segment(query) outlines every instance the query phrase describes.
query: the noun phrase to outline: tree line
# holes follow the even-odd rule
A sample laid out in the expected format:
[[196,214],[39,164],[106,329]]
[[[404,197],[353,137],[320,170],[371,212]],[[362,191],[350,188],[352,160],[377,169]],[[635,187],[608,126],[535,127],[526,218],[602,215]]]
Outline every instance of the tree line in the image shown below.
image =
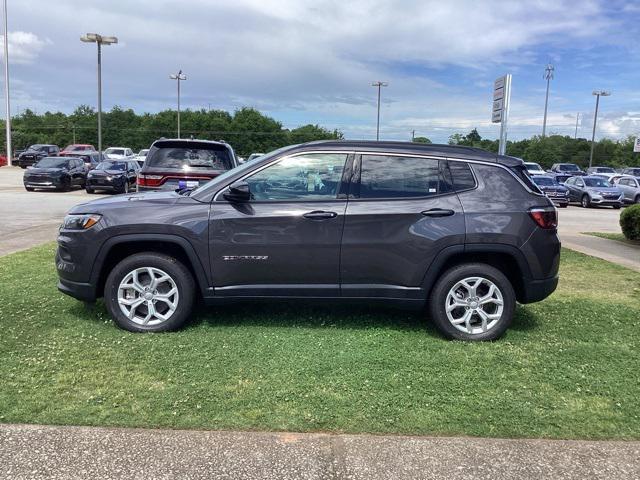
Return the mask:
[[[186,110],[181,112],[181,136],[213,140],[223,140],[231,144],[238,155],[246,156],[254,152],[266,152],[287,145],[325,139],[343,139],[342,132],[311,124],[292,129],[284,128],[280,122],[247,106],[232,113],[221,110]],[[62,147],[72,143],[88,143],[97,146],[97,115],[95,109],[82,104],[70,115],[59,112],[38,114],[28,109],[12,119],[12,134],[14,148],[19,149],[38,143],[52,143]],[[149,147],[152,142],[161,137],[176,138],[177,111],[167,110],[156,113],[137,114],[131,109],[123,109],[117,106],[103,113],[103,147],[114,146],[130,147],[135,150]],[[582,167],[588,166],[591,142],[584,138],[573,138],[569,136],[550,135],[545,137],[537,136],[507,143],[506,154],[537,163],[548,169],[553,163],[564,162],[575,163]],[[594,148],[594,165],[625,166],[640,166],[640,155],[633,153],[633,136],[620,140],[602,139],[596,142]],[[452,145],[472,146],[498,152],[498,140],[483,139],[475,128],[466,134],[457,133],[449,137],[448,143]],[[4,146],[5,136],[4,122],[0,121],[0,142]],[[413,141],[421,143],[432,143],[427,137],[416,137]]]
[[[337,130],[329,130],[317,125],[308,124],[294,129],[287,129],[279,122],[251,108],[243,108],[231,113],[221,110],[181,110],[181,137],[214,140],[223,140],[231,144],[238,155],[245,156],[255,152],[266,152],[287,145],[325,139],[342,139],[342,133]],[[89,106],[81,105],[70,115],[59,112],[38,114],[28,109],[12,119],[12,132],[13,148],[20,149],[36,143],[54,144],[63,147],[71,143],[91,144],[97,147],[97,112]],[[132,109],[123,109],[117,106],[102,114],[102,132],[103,148],[114,146],[130,147],[135,151],[148,147],[159,138],[177,138],[177,111],[169,110],[153,113],[136,114]],[[0,141],[5,145],[5,131],[3,120]]]

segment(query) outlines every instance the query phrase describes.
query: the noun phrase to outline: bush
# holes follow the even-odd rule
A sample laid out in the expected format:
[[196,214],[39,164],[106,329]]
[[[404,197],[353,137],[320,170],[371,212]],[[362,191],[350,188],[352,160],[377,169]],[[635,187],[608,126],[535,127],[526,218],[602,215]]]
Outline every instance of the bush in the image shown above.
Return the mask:
[[630,240],[640,240],[640,204],[635,204],[635,205],[625,208],[620,215],[620,224],[625,237]]

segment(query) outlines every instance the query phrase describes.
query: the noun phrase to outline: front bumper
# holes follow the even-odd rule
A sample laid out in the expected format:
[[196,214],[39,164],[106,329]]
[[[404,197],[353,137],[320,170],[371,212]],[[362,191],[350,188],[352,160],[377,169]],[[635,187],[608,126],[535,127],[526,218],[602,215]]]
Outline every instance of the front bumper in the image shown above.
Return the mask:
[[87,302],[93,302],[97,299],[96,295],[95,286],[88,283],[74,282],[67,279],[60,278],[57,287],[59,291],[76,299]]
[[592,196],[591,201],[592,205],[613,206],[621,206],[622,204],[622,197],[614,199],[598,198],[593,198]]
[[24,178],[23,181],[25,187],[33,188],[50,189],[58,189],[63,187],[63,183],[61,178],[53,178],[49,177],[37,178],[33,177],[31,178]]

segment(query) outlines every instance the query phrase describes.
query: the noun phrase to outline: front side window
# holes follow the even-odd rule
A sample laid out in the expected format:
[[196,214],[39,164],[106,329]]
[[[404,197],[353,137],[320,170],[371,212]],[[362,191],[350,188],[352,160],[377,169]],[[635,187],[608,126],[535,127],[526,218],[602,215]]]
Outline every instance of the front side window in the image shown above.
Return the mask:
[[359,198],[364,199],[386,198],[390,199],[397,198],[410,198],[431,196],[450,191],[450,185],[442,179],[440,168],[440,161],[435,159],[381,155],[361,155],[361,173]]
[[253,200],[259,201],[330,200],[337,198],[339,188],[347,155],[343,154],[323,153],[314,153],[285,158],[245,179],[249,185]]

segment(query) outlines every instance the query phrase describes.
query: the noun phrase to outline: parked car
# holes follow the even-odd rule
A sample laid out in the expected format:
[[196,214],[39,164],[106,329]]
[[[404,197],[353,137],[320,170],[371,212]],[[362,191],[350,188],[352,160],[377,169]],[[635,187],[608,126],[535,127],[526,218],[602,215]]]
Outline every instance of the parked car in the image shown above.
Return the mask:
[[615,182],[615,186],[622,191],[623,195],[623,203],[640,203],[640,177],[628,176],[624,176],[619,178]]
[[557,163],[552,165],[549,173],[553,173],[555,178],[558,183],[563,183],[572,176],[585,175],[587,174],[579,168],[578,165],[571,163]]
[[150,149],[142,149],[135,155],[133,159],[138,163],[140,167],[142,167],[146,158],[147,155]]
[[564,184],[569,190],[569,202],[578,202],[585,208],[598,205],[603,206],[611,206],[617,209],[621,208],[623,196],[621,190],[616,187],[610,186],[607,180],[601,177],[593,176],[576,176],[568,179]]
[[135,190],[137,175],[139,168],[138,163],[133,160],[126,161],[122,160],[107,160],[98,164],[95,169],[91,170],[87,175],[87,180],[85,189],[87,193],[91,194],[98,190],[106,190],[121,193],[126,193]]
[[597,166],[593,167],[589,167],[586,171],[587,175],[600,175],[609,178],[617,174],[617,172],[612,168],[610,167]]
[[628,175],[640,178],[640,167],[631,167],[623,169],[621,173],[624,175]]
[[264,155],[264,153],[253,153],[249,155],[249,157],[244,161],[246,162],[250,162]]
[[6,155],[2,154],[0,154],[0,167],[8,165],[8,161]]
[[533,176],[534,175],[546,175],[547,173],[538,163],[532,162],[524,162],[524,164],[529,174]]
[[237,161],[231,146],[223,142],[183,139],[165,139],[154,142],[138,175],[138,191],[153,190],[174,190],[186,188],[194,188],[237,166]]
[[85,165],[87,171],[94,169],[96,166],[104,160],[103,156],[100,152],[94,151],[85,151],[79,152],[65,155],[71,157],[81,158]]
[[[376,302],[418,309],[428,304],[432,321],[446,337],[468,340],[492,340],[501,336],[512,321],[516,302],[527,303],[543,300],[557,288],[560,245],[557,233],[557,210],[531,181],[521,160],[472,148],[398,142],[322,141],[282,148],[227,172],[194,189],[101,199],[73,208],[65,218],[58,237],[56,260],[60,291],[89,303],[103,296],[109,313],[120,327],[133,331],[148,332],[178,329],[188,320],[197,295],[210,305],[252,299],[323,299],[329,302]],[[193,151],[207,150],[199,141],[186,146],[168,143],[153,146],[147,163],[155,158],[154,151],[169,150],[156,158],[173,158],[170,149]],[[227,148],[216,144],[214,151]]]
[[120,147],[110,147],[103,152],[105,159],[127,159],[133,157],[133,152],[130,148]]
[[567,208],[569,201],[569,189],[562,185],[558,184],[554,177],[549,175],[536,175],[532,177],[533,182],[538,186],[541,191],[551,199],[553,203],[562,208]]
[[81,152],[95,152],[96,150],[94,146],[90,144],[72,144],[66,146],[60,153],[60,155],[65,156],[68,154],[73,154]]
[[72,157],[45,157],[37,162],[34,166],[29,168],[24,172],[23,179],[24,186],[27,191],[33,191],[36,189],[53,189],[67,191],[76,186],[84,188],[86,180],[86,171],[84,163],[81,159]]
[[59,156],[59,147],[55,145],[45,144],[33,144],[18,156],[18,165],[22,168],[27,168],[28,166],[32,166],[45,157]]

